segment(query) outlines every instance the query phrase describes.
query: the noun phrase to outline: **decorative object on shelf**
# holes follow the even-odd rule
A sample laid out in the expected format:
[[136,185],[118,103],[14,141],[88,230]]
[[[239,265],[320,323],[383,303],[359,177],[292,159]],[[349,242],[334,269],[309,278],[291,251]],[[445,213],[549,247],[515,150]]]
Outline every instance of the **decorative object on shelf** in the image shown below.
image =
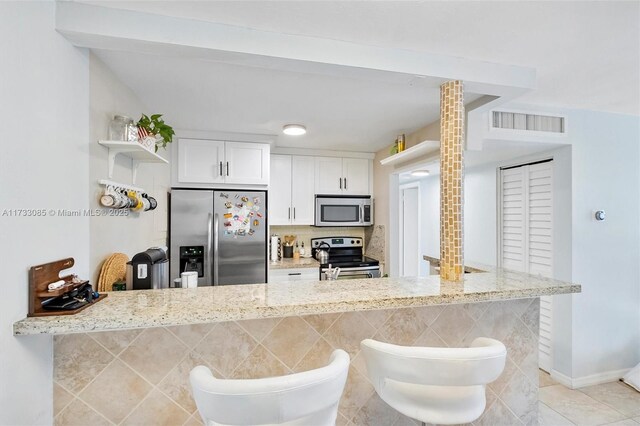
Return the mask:
[[397,152],[399,153],[404,151],[405,149],[405,134],[402,134],[398,136],[396,140],[397,148]]
[[389,151],[390,155],[394,155],[398,153],[398,142],[397,138],[392,146],[391,146]]
[[148,195],[143,189],[106,180],[99,180],[98,184],[106,186],[100,198],[101,205],[108,208],[119,209],[130,209],[136,212],[154,210],[158,204],[156,199]]
[[396,165],[421,158],[419,157],[427,157],[425,160],[425,164],[431,161],[435,162],[439,161],[439,153],[440,141],[426,140],[403,151],[392,155],[379,161],[382,166],[392,165]]
[[390,148],[390,154],[393,155],[397,154],[405,150],[405,134],[400,134],[396,139],[394,143]]
[[115,141],[138,142],[138,129],[131,118],[123,115],[115,115],[109,125],[109,139]]
[[159,145],[166,149],[166,145],[172,142],[172,139],[175,133],[172,127],[165,123],[162,118],[162,114],[154,114],[150,116],[143,114],[137,123],[139,139],[144,147],[145,146],[150,143],[156,148],[153,149],[157,152]]

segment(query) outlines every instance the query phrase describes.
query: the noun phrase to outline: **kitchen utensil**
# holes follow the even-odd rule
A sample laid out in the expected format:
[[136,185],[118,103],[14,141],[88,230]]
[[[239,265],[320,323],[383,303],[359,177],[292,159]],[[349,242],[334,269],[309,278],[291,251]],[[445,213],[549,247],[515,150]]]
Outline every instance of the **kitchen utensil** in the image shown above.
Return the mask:
[[[316,259],[322,264],[324,264],[328,262],[330,246],[327,242],[322,242],[318,247],[316,251]],[[321,248],[324,246],[328,247],[326,248],[328,249]]]
[[105,190],[103,194],[100,198],[100,203],[105,207],[114,207],[116,203],[116,196],[111,186],[108,186]]
[[271,248],[270,258],[272,262],[277,262],[279,259],[280,254],[279,252],[280,238],[279,236],[275,234],[271,236],[270,250]]

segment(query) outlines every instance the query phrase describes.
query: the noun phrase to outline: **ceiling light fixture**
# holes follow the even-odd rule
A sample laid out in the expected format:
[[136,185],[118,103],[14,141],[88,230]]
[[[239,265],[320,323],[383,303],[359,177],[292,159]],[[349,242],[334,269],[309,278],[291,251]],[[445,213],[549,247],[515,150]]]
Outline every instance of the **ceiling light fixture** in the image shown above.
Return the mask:
[[287,135],[295,136],[304,135],[306,132],[306,127],[302,125],[298,124],[288,124],[284,126],[283,127],[283,133]]
[[409,173],[414,177],[422,177],[427,176],[431,173],[427,170],[416,170]]

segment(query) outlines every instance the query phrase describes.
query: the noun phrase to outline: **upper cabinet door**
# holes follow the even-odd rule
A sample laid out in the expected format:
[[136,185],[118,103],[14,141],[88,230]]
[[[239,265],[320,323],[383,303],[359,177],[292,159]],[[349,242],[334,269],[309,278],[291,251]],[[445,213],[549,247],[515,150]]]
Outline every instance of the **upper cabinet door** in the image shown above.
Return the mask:
[[334,157],[315,157],[315,194],[343,194],[343,159]]
[[347,194],[362,195],[370,195],[370,177],[369,170],[370,160],[366,159],[350,158],[343,158],[343,193]]
[[315,208],[315,161],[313,157],[303,156],[292,156],[291,190],[292,224],[301,225],[312,225],[316,222],[314,220]]
[[291,209],[292,201],[292,157],[289,155],[271,155],[271,173],[269,189],[269,225],[288,225],[291,223],[292,213]]
[[269,185],[269,160],[270,146],[266,144],[235,142],[227,142],[225,146],[225,162],[224,167],[225,183],[232,184],[248,184]]
[[178,142],[178,181],[182,183],[220,183],[224,182],[224,177],[222,167],[224,159],[225,142],[221,141],[193,139],[180,139]]

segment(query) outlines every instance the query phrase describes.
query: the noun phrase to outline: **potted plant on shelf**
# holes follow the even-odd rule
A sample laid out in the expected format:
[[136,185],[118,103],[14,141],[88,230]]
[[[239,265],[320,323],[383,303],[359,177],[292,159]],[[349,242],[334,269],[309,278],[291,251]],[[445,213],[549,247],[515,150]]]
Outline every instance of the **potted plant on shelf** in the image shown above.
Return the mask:
[[150,116],[143,114],[137,123],[140,143],[149,149],[153,145],[156,152],[159,145],[166,149],[166,145],[172,142],[172,139],[175,133],[172,127],[165,123],[162,118],[162,114],[154,114]]

